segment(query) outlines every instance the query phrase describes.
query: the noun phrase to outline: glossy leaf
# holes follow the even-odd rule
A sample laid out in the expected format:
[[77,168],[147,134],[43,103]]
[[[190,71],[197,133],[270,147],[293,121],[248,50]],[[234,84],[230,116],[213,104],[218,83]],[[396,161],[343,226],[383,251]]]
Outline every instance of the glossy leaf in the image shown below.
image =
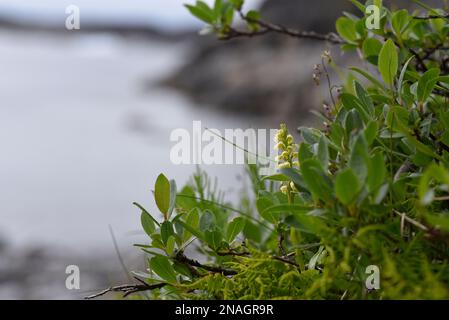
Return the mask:
[[379,61],[378,65],[382,78],[387,85],[393,85],[396,74],[397,74],[399,65],[397,48],[393,41],[389,38],[383,46],[380,52],[379,57]]

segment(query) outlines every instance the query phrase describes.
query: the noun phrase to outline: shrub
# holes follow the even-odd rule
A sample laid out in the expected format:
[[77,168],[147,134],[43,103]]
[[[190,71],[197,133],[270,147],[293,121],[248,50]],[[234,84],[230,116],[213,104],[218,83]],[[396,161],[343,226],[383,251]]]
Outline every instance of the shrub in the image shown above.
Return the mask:
[[[142,207],[142,225],[151,240],[149,245],[139,245],[149,256],[148,264],[151,275],[147,275],[142,290],[153,289],[149,294],[153,297],[181,299],[449,299],[449,195],[449,136],[448,15],[444,10],[426,7],[413,13],[403,10],[393,11],[381,6],[379,30],[367,30],[365,23],[370,17],[365,13],[367,5],[352,1],[362,12],[359,16],[347,14],[335,23],[339,35],[297,31],[264,22],[257,11],[242,12],[243,0],[217,1],[212,9],[201,1],[187,6],[191,13],[208,24],[207,30],[217,33],[220,38],[251,37],[273,32],[300,38],[318,39],[341,45],[342,51],[355,51],[369,67],[362,69],[354,67],[338,71],[344,74],[341,87],[336,93],[332,84],[327,83],[334,102],[321,113],[325,125],[321,128],[299,128],[302,138],[298,145],[283,124],[277,135],[279,171],[276,175],[260,177],[256,166],[247,167],[255,197],[243,197],[237,208],[224,201],[211,185],[210,180],[204,172],[195,173],[191,183],[177,191],[174,183],[160,174],[155,186],[155,201],[165,220],[159,222]],[[325,52],[315,74],[317,83],[330,67],[337,68],[329,52]],[[377,266],[380,272],[380,286],[378,290],[366,287],[366,279]],[[239,29],[233,22],[235,13],[247,24]],[[194,246],[202,263],[189,257],[195,250]]]

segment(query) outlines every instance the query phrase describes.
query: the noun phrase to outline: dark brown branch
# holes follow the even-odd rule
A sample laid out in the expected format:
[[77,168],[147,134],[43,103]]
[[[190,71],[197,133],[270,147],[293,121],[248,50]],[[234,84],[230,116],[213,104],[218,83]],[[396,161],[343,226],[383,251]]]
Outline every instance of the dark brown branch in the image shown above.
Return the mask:
[[234,251],[230,250],[232,251],[217,252],[217,255],[220,256],[237,256],[239,257],[244,256],[248,256],[251,254],[248,252],[238,252]]
[[250,38],[262,35],[269,33],[269,31],[267,30],[262,30],[250,32],[248,31],[243,31],[232,28],[229,28],[228,32],[223,36],[220,37],[220,40],[228,40],[236,38],[241,38],[243,37]]
[[299,265],[296,263],[288,259],[288,258],[276,256],[271,257],[276,260],[280,261],[284,263],[289,264],[298,268],[299,268]]
[[132,294],[139,292],[149,291],[162,288],[168,284],[166,283],[160,283],[152,285],[150,285],[146,283],[140,279],[136,278],[141,284],[123,285],[116,286],[108,288],[95,294],[86,297],[84,298],[88,300],[93,299],[102,296],[110,292],[118,292],[123,293],[123,297],[126,297]]
[[240,37],[253,37],[270,33],[277,33],[286,35],[291,37],[303,39],[317,40],[322,41],[326,41],[333,44],[344,44],[348,43],[334,33],[322,34],[312,31],[301,31],[288,28],[281,25],[265,22],[261,20],[251,19],[246,16],[243,12],[239,11],[241,18],[248,23],[256,24],[262,29],[255,31],[243,31],[232,28],[230,28],[226,34],[220,39],[227,40]]
[[432,48],[425,50],[425,54],[423,58],[421,59],[425,60],[429,59],[434,53],[440,50],[444,50],[443,43],[441,43]]
[[195,260],[189,258],[184,255],[183,252],[178,252],[175,258],[178,262],[182,263],[187,264],[194,267],[200,268],[213,273],[220,273],[227,276],[236,275],[237,273],[235,270],[227,269],[215,266],[210,266],[202,264]]
[[428,69],[424,61],[420,56],[414,49],[410,48],[409,47],[410,54],[411,52],[416,59],[418,63],[417,68],[421,69],[419,70],[425,72],[428,70]]
[[449,19],[449,14],[444,14],[446,15],[438,15],[420,16],[414,16],[413,19],[418,20],[425,20],[442,19]]
[[282,256],[285,256],[286,254],[286,252],[283,244],[285,239],[282,230],[281,230],[279,235],[278,242],[278,247],[280,252]]

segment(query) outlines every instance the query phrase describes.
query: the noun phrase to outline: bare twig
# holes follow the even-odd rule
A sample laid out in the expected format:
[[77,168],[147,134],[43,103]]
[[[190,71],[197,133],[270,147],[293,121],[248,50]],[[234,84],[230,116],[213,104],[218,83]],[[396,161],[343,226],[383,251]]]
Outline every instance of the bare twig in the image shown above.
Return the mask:
[[409,172],[412,167],[412,165],[407,159],[400,167],[397,171],[394,176],[394,182],[398,181],[403,173],[405,173]]
[[436,201],[449,201],[449,196],[445,196],[441,197],[437,197],[433,199]]
[[114,248],[116,252],[119,262],[125,274],[129,281],[133,280],[132,279],[129,271],[125,264],[119,249],[117,241],[111,225],[109,225],[109,231],[113,242]]
[[405,213],[402,213],[396,210],[393,210],[394,213],[401,217],[401,219],[403,219],[413,225],[426,232],[429,232],[430,230],[428,227],[417,221],[405,215]]
[[123,297],[126,297],[134,293],[148,291],[162,288],[168,284],[166,283],[160,283],[152,285],[147,284],[143,281],[141,279],[135,278],[142,284],[121,285],[107,288],[95,294],[86,297],[84,298],[88,300],[93,299],[102,296],[110,292],[118,292],[123,293]]

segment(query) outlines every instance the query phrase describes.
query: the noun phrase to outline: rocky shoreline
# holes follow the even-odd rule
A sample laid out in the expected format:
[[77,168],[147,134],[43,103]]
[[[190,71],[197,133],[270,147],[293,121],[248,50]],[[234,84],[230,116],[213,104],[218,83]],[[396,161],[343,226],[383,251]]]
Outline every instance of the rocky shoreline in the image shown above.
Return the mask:
[[[33,300],[50,299],[82,299],[87,296],[111,286],[130,282],[121,267],[118,258],[114,253],[79,253],[62,248],[44,246],[10,247],[3,241],[0,245],[0,300],[5,299]],[[80,273],[80,290],[70,290],[66,288],[66,268],[70,265],[75,265],[79,267]],[[143,257],[135,250],[131,249],[123,255],[128,266],[136,268],[130,270],[143,270]]]
[[[275,117],[274,121],[293,118],[298,121],[308,116],[309,110],[314,109],[323,96],[322,90],[314,85],[312,78],[314,64],[321,64],[321,55],[324,50],[335,50],[321,42],[301,40],[274,35],[248,39],[238,39],[222,42],[218,41],[213,37],[198,37],[195,41],[194,50],[191,61],[162,83],[186,93],[199,105],[204,105],[221,111]],[[343,10],[350,10],[351,6],[345,1],[328,1],[281,0],[277,1],[267,1],[261,8],[262,17],[266,20],[303,30],[314,30],[318,32],[326,33],[333,30],[333,23]]]
[[[189,62],[165,80],[163,84],[187,94],[200,106],[205,106],[226,112],[274,117],[273,121],[289,119],[297,122],[307,117],[310,110],[316,109],[329,97],[324,89],[315,87],[312,79],[313,67],[321,62],[320,56],[325,49],[330,50],[337,62],[342,65],[359,63],[357,58],[340,54],[339,46],[330,46],[322,42],[293,39],[277,35],[269,35],[248,39],[238,39],[222,42],[218,41],[213,36],[197,37],[192,40],[193,52]],[[260,10],[264,20],[300,30],[311,30],[321,33],[334,32],[336,19],[344,12],[357,13],[356,9],[349,1],[309,0],[266,0]],[[419,8],[407,0],[391,0],[386,4],[393,7]],[[429,1],[429,5],[439,3],[439,1]]]

